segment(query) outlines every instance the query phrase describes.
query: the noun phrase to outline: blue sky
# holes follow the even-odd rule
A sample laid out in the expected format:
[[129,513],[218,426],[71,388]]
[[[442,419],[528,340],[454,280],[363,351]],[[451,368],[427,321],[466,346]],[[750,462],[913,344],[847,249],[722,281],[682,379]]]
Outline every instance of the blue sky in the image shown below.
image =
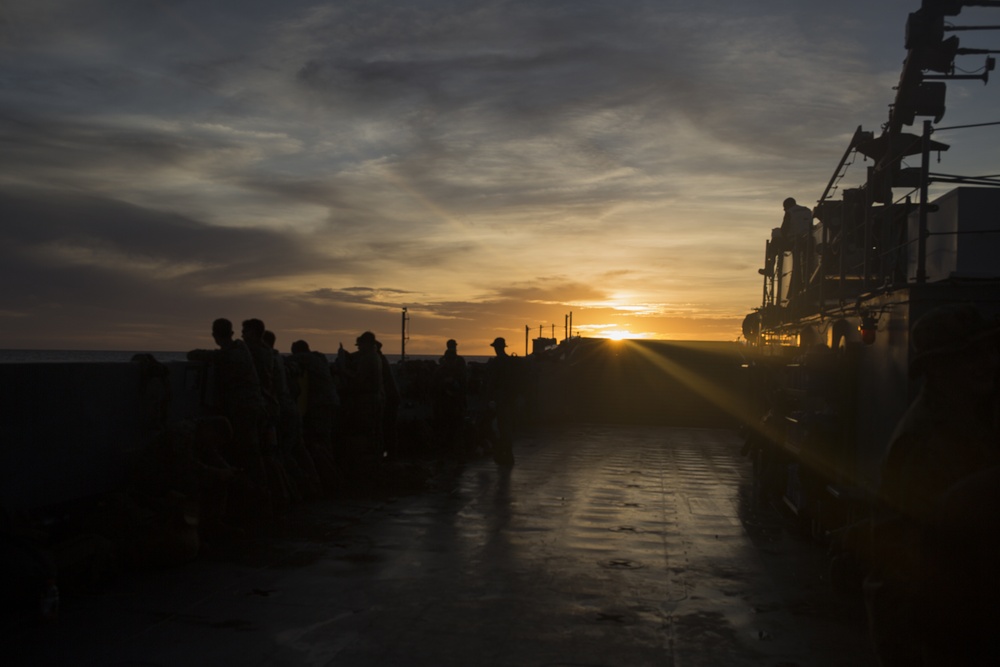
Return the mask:
[[[567,313],[583,336],[616,333],[658,338],[736,340],[743,316],[759,303],[762,250],[787,195],[809,205],[818,199],[857,125],[876,131],[885,120],[904,56],[903,27],[917,0],[827,3],[782,1],[532,1],[162,2],[16,0],[5,3],[0,24],[0,250],[0,347],[176,350],[205,345],[213,318],[263,318],[284,349],[298,337],[327,352],[371,328],[397,352],[402,307],[410,314],[409,353],[438,353],[453,336],[467,354],[485,354],[495,334],[522,341],[526,326],[562,337]],[[998,120],[998,85],[949,82],[947,125]],[[996,131],[984,138],[940,137],[954,148],[942,157],[941,171],[997,173]],[[1000,24],[1000,11],[966,7],[954,24]],[[962,46],[996,46],[996,33],[962,33]],[[845,182],[861,183],[864,166],[855,165]],[[962,64],[980,68],[983,57],[970,55]]]

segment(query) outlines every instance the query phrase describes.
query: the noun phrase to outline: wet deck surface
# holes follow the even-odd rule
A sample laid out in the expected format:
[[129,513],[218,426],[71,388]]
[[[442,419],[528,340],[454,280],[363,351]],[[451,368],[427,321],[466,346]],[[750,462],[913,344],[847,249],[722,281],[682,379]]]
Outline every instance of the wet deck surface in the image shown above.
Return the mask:
[[60,623],[23,638],[19,664],[194,666],[198,665],[629,666],[765,665],[775,667],[875,664],[856,608],[833,594],[826,580],[823,550],[789,534],[773,508],[753,509],[749,496],[749,463],[739,456],[740,440],[730,431],[655,427],[580,426],[525,435],[516,443],[517,465],[505,470],[484,459],[464,466],[432,492],[380,502],[323,502],[299,509],[279,539],[246,553],[209,555],[180,568],[123,575],[98,595],[65,599]]

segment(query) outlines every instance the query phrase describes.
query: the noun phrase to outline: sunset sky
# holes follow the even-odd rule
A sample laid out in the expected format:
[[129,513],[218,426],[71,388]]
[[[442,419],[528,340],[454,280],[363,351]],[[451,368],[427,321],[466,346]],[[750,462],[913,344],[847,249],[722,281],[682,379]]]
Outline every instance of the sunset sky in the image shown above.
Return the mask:
[[[904,21],[920,0],[805,2],[798,0],[563,0],[256,1],[10,0],[0,13],[0,348],[174,350],[209,346],[212,319],[260,317],[277,335],[280,350],[301,337],[326,353],[372,329],[393,353],[399,353],[402,307],[411,317],[407,353],[436,354],[454,337],[465,355],[487,354],[492,337],[502,335],[521,354],[526,327],[562,338],[568,313],[579,335],[736,341],[744,315],[760,304],[763,248],[787,195],[810,207],[819,198],[857,125],[876,132],[885,121],[904,57]],[[1000,121],[1000,82],[949,82],[945,126]],[[987,143],[964,141],[961,134],[935,137],[953,146],[936,167],[955,173],[997,174],[999,128]],[[953,24],[1000,24],[1000,9],[965,8]],[[1000,48],[998,32],[959,33],[964,47]],[[865,165],[856,163],[844,184],[862,183]],[[959,60],[971,70],[982,67],[982,55]]]

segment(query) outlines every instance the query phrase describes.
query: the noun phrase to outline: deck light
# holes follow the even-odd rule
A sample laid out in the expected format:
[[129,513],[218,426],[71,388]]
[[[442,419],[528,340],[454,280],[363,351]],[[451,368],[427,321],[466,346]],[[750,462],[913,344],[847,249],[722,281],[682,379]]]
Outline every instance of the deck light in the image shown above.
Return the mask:
[[867,345],[871,345],[875,342],[877,333],[877,321],[874,317],[868,316],[862,316],[859,328],[863,344]]

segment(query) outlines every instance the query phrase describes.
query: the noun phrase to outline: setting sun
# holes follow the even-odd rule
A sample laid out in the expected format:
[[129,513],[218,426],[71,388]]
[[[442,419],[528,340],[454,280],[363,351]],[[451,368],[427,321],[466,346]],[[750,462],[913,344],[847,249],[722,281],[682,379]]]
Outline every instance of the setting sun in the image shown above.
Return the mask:
[[618,330],[616,331],[611,331],[603,332],[600,337],[601,337],[616,341],[639,338],[640,336],[636,335],[629,331],[625,330]]

